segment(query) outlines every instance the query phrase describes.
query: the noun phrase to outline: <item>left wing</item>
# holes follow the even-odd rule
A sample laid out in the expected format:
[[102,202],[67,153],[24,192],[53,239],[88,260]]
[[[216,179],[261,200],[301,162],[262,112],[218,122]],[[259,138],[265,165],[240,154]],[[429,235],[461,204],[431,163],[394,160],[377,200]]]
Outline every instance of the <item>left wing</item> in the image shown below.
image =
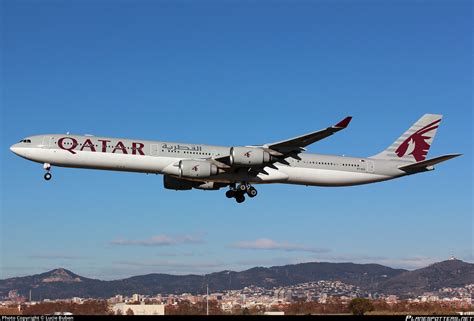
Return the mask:
[[[313,143],[323,139],[347,127],[353,117],[349,116],[337,123],[337,124],[322,130],[317,131],[282,141],[262,145],[246,146],[249,147],[262,149],[271,155],[275,158],[274,162],[288,163],[283,158],[289,157],[300,158],[296,155],[305,150],[305,147]],[[224,155],[217,158],[208,159],[217,166],[224,169],[228,169],[233,166],[230,161],[230,155]]]
[[263,145],[264,148],[284,154],[294,152],[298,153],[304,150],[306,150],[303,148],[313,143],[332,135],[337,132],[347,127],[353,117],[349,116],[332,126],[325,129],[313,132],[286,140],[268,144]]

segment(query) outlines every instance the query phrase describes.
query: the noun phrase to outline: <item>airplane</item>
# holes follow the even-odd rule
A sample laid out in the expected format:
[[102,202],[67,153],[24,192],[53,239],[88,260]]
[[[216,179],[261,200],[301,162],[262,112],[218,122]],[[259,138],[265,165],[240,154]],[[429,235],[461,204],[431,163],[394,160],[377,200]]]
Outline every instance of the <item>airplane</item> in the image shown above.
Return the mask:
[[245,195],[253,199],[257,194],[257,189],[252,185],[275,183],[295,184],[310,186],[348,186],[365,184],[389,180],[435,169],[434,165],[461,155],[451,154],[426,159],[430,147],[442,119],[442,115],[425,114],[391,145],[383,151],[371,157],[352,157],[306,153],[307,146],[330,136],[348,127],[352,117],[348,116],[336,124],[327,128],[289,139],[261,145],[239,146],[230,147],[196,144],[141,140],[62,134],[38,135],[25,138],[10,147],[12,152],[26,159],[43,164],[45,172],[44,179],[48,181],[52,178],[51,166],[134,172],[163,175],[164,188],[174,190],[217,190],[227,187],[226,197],[235,199],[237,203],[245,202]]

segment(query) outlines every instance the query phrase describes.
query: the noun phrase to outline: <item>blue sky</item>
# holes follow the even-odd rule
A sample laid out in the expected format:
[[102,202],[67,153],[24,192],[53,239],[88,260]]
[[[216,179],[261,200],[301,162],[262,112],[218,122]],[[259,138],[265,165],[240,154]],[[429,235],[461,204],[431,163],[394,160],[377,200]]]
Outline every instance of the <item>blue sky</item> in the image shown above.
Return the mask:
[[[201,273],[312,261],[375,263],[412,269],[453,256],[473,262],[472,55],[472,3],[468,1],[224,1],[5,1],[1,2],[1,224],[0,278],[37,273],[62,266],[84,276],[111,279],[152,272],[177,273]],[[349,114],[355,118],[348,129],[310,147],[310,152],[369,157],[384,149],[424,113],[440,113],[445,115],[429,156],[460,152],[464,156],[438,166],[436,171],[382,183],[348,188],[325,188],[283,185],[259,186],[259,196],[240,205],[225,198],[224,191],[164,191],[161,176],[75,169],[53,168],[54,179],[45,183],[41,164],[31,163],[12,154],[7,148],[25,136],[48,133],[70,133],[228,145],[246,145],[277,141],[329,126]]]

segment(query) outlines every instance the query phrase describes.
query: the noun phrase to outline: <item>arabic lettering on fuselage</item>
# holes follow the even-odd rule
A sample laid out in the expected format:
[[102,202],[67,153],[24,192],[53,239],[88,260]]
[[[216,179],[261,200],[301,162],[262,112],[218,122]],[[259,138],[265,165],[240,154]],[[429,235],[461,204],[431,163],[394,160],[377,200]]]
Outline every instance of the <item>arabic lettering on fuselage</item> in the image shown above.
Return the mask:
[[[83,141],[79,141],[78,139],[71,137],[62,137],[58,139],[57,144],[59,148],[67,151],[75,155],[77,150],[82,151],[101,152],[105,153],[110,151],[107,149],[112,149],[111,153],[115,153],[120,152],[124,154],[141,155],[145,155],[143,149],[145,144],[134,141],[130,143],[120,141],[112,142],[111,140],[101,139],[92,140],[91,138],[88,138]],[[192,152],[198,152],[202,151],[202,146],[174,144],[170,144],[164,143],[161,148],[171,151],[176,151],[176,150]],[[132,146],[126,146],[127,143]]]
[[201,146],[197,146],[181,145],[180,144],[174,145],[169,145],[166,143],[162,145],[163,150],[164,149],[173,150],[181,150],[186,151],[197,152],[202,150],[202,148]]

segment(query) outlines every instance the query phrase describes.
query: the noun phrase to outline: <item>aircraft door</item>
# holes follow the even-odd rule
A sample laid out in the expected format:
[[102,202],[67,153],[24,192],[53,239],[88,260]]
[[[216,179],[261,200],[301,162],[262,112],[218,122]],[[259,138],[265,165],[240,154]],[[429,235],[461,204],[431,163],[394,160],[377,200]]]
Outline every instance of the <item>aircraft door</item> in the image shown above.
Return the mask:
[[152,144],[151,147],[151,155],[154,156],[158,156],[158,150],[159,146],[156,144]]
[[375,169],[374,168],[374,161],[369,160],[369,161],[366,162],[367,166],[367,172],[372,173],[373,173]]
[[47,136],[46,135],[43,139],[42,146],[41,146],[42,148],[47,149],[52,148],[53,141],[53,137]]

